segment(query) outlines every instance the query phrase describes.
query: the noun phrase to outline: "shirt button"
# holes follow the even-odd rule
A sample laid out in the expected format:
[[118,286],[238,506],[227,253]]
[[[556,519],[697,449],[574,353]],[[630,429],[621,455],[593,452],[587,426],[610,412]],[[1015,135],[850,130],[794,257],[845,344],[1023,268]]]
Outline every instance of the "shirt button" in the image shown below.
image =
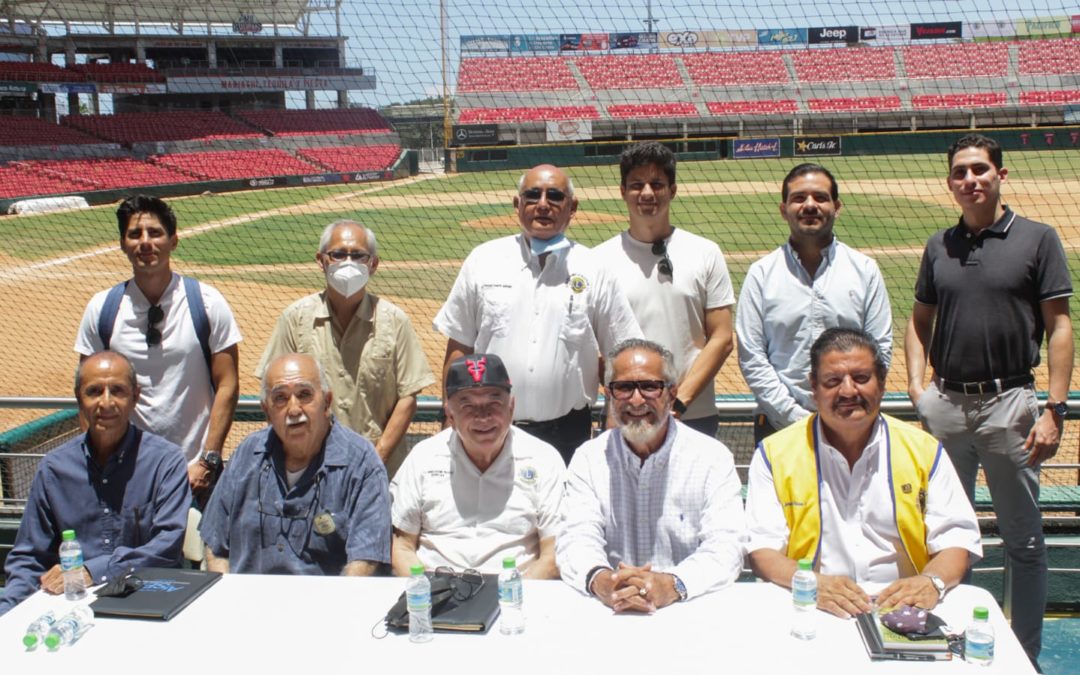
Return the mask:
[[107,514],[111,511],[108,508],[104,508],[104,513]]
[[277,549],[279,552],[283,552],[284,548],[283,544],[279,543],[277,545]]
[[106,478],[101,480],[103,484],[108,484],[108,479]]
[[110,543],[110,539],[109,538],[105,538],[104,541],[105,544],[109,544]]

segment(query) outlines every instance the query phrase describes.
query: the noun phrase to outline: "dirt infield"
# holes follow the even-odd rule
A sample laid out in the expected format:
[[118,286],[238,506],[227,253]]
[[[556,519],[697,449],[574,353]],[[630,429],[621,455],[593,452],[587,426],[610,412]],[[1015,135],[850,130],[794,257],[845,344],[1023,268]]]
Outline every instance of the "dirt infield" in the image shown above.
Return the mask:
[[[0,375],[0,396],[68,395],[77,358],[71,348],[84,307],[91,296],[130,275],[130,265],[115,246],[107,246],[31,263],[0,253],[0,342],[7,354]],[[262,284],[241,278],[255,272],[312,270],[313,262],[293,265],[187,266],[179,269],[199,276],[212,274],[220,280],[212,282],[231,301],[245,339],[240,348],[241,385],[244,394],[257,393],[257,383],[251,374],[278,316],[285,305],[317,289]],[[465,222],[462,226],[479,229],[512,228],[517,224],[510,208],[514,190],[389,196],[379,193],[402,182],[367,187],[349,193],[215,221],[182,232],[185,238],[275,215],[482,204],[505,204],[508,213]],[[1017,211],[1033,218],[1059,224],[1059,231],[1069,250],[1080,248],[1080,228],[1072,222],[1080,211],[1080,180],[1008,181],[1007,198]],[[941,180],[868,180],[844,182],[842,195],[869,194],[903,197],[934,205],[951,207],[953,203]],[[433,300],[386,296],[410,314],[430,364],[436,369],[442,362],[445,339],[433,331],[430,323],[441,303]],[[680,183],[680,197],[762,193],[772,194],[776,188],[771,182],[744,181],[728,183]],[[747,392],[733,354],[718,376],[718,391],[726,394]],[[903,325],[894,326],[897,348],[888,383],[890,392],[906,389],[902,348]],[[383,269],[431,269],[457,266],[457,260],[412,262],[386,260]],[[0,431],[41,415],[40,410],[0,411]],[[590,200],[619,199],[617,187],[578,189],[578,195],[585,208]],[[574,221],[579,225],[620,223],[618,216],[582,209]],[[869,252],[873,255],[919,255],[921,247],[881,247]],[[730,254],[730,260],[754,260],[767,251]],[[1073,376],[1072,389],[1080,389],[1080,368]],[[1045,386],[1045,372],[1040,372],[1040,386]],[[372,286],[378,289],[378,276]]]

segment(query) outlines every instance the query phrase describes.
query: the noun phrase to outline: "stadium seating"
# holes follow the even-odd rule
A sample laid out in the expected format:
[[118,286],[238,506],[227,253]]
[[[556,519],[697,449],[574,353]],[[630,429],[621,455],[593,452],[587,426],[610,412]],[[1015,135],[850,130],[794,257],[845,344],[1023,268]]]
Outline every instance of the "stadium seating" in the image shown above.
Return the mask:
[[699,86],[723,86],[785,83],[791,82],[780,51],[748,51],[746,52],[720,52],[685,54],[682,58],[695,84]]
[[75,72],[47,63],[37,63],[10,61],[0,61],[0,81],[41,82],[80,82],[85,80],[85,76],[81,73]]
[[1024,75],[1055,75],[1080,73],[1080,39],[1057,39],[1055,40],[1036,40],[1021,43],[1019,47],[1019,74]]
[[792,99],[782,99],[778,100],[766,99],[764,100],[727,101],[714,101],[706,103],[709,110],[712,115],[755,115],[794,114],[798,110],[796,101]]
[[607,111],[610,116],[614,118],[662,117],[698,117],[698,111],[693,103],[646,103],[644,104],[619,104],[608,106]]
[[896,78],[896,72],[893,48],[863,47],[861,48],[844,48],[810,49],[790,52],[795,68],[797,79],[803,82],[824,82],[861,81],[891,79]]
[[912,96],[912,106],[916,109],[950,109],[1003,106],[1007,104],[1008,100],[1007,94],[1003,92],[982,92],[980,93],[966,93],[919,95]]
[[319,164],[330,170],[343,172],[381,170],[391,167],[401,153],[401,147],[391,144],[381,144],[379,145],[309,148],[300,149],[296,152],[300,157]]
[[7,167],[0,166],[0,199],[61,194],[85,188],[74,187],[72,182],[64,178],[51,176],[43,176],[30,171],[19,163],[13,163]]
[[486,58],[463,58],[459,70],[458,93],[510,91],[540,91],[575,90],[579,87],[566,61],[558,57],[490,57]]
[[94,144],[99,144],[103,141],[70,128],[64,127],[38,118],[7,115],[0,117],[0,146],[48,146]]
[[229,139],[262,137],[261,133],[219,112],[197,112],[122,113],[110,115],[70,115],[62,118],[61,124],[122,144],[172,141]]
[[660,54],[646,55],[604,55],[579,57],[574,61],[592,89],[619,89],[668,88],[684,86],[673,56]]
[[271,110],[238,112],[236,116],[257,127],[279,136],[381,133],[391,132],[388,122],[374,110],[366,108],[349,109],[295,110]]
[[284,150],[278,149],[266,149],[264,150],[218,151],[156,155],[150,159],[156,164],[201,179],[216,180],[239,179],[292,175],[302,175],[324,173],[322,169],[295,157]]
[[150,68],[144,64],[118,62],[116,63],[105,63],[83,64],[71,66],[69,70],[84,74],[89,81],[101,83],[163,83],[167,80],[162,74]]
[[964,43],[909,46],[902,48],[905,72],[908,78],[956,78],[1003,77],[1008,74],[1009,48],[1008,43],[996,42],[994,43]]
[[812,98],[807,100],[808,109],[812,112],[857,112],[864,111],[868,112],[897,110],[901,108],[901,101],[899,96],[870,96],[868,97],[836,98]]
[[1055,90],[1051,91],[1029,91],[1020,93],[1019,101],[1021,105],[1056,105],[1080,103],[1080,90]]
[[539,106],[537,107],[486,108],[473,108],[461,110],[458,121],[462,124],[491,123],[518,123],[553,120],[582,119],[597,119],[601,116],[594,106]]
[[66,180],[69,185],[65,191],[80,191],[118,189],[145,186],[191,182],[191,178],[166,167],[129,158],[100,158],[96,159],[27,161],[19,163],[40,176]]

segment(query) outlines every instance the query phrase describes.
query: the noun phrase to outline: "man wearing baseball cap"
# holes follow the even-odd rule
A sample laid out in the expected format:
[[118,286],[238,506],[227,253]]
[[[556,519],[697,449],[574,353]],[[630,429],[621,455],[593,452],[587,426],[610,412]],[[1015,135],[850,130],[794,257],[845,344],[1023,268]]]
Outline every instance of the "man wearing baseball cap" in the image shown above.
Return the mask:
[[556,578],[555,542],[565,469],[563,460],[554,447],[511,425],[515,402],[507,369],[496,354],[474,354],[454,359],[447,368],[445,381],[447,428],[415,446],[391,482],[393,538],[392,543],[392,566],[396,575],[408,575],[411,566],[419,563],[430,569],[442,566],[497,574],[505,557],[513,557],[527,578]]

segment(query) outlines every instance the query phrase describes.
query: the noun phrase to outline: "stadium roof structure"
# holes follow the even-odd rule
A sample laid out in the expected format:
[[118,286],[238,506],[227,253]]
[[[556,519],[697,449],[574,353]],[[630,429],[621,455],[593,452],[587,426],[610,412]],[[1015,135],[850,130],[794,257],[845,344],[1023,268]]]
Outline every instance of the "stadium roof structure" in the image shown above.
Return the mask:
[[144,23],[149,24],[229,24],[243,15],[252,15],[261,22],[280,25],[295,25],[308,10],[334,9],[342,0],[0,0],[0,19],[21,20],[34,24],[47,23],[98,23],[107,25]]

